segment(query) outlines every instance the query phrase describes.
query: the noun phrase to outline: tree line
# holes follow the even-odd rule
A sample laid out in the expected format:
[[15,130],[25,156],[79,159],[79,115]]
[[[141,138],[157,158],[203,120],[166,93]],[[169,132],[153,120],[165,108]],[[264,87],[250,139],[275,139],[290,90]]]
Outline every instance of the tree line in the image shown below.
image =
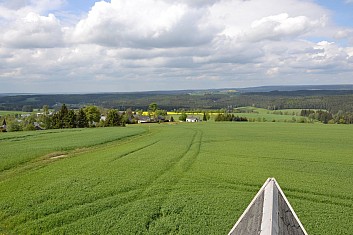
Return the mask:
[[240,122],[246,122],[249,120],[245,117],[241,117],[233,115],[235,114],[223,113],[224,114],[220,113],[222,114],[218,114],[215,119],[216,122],[223,121]]
[[[38,113],[33,113],[23,114],[7,115],[5,118],[8,123],[7,128],[8,131],[27,131],[31,130],[52,129],[80,128],[95,127],[108,127],[119,126],[123,127],[127,124],[136,124],[143,114],[143,109],[133,111],[130,109],[126,109],[126,111],[119,111],[116,109],[107,109],[95,106],[92,105],[77,109],[70,109],[66,104],[62,104],[59,109],[52,111],[50,110],[48,105],[44,105],[41,110],[44,112]],[[159,108],[156,103],[151,103],[147,110],[149,122],[159,122],[170,121],[165,119],[167,115],[167,111]]]
[[105,111],[106,114],[102,120],[102,111],[96,106],[88,106],[84,108],[76,109],[71,109],[67,106],[64,103],[59,110],[55,112],[50,112],[48,106],[43,106],[43,113],[37,114],[34,113],[28,114],[23,117],[19,114],[7,117],[8,124],[7,127],[9,131],[14,131],[48,129],[82,128],[95,127],[101,127],[124,126],[129,123],[133,123],[137,122],[134,118],[132,111],[128,110],[120,113],[117,109],[110,109]]
[[36,95],[0,96],[0,110],[23,110],[27,112],[31,110],[40,108],[47,103],[52,109],[59,103],[70,104],[70,107],[79,108],[83,105],[93,104],[108,109],[126,110],[128,108],[135,109],[144,109],[152,102],[158,103],[161,109],[170,111],[211,110],[215,110],[248,106],[253,106],[270,110],[293,109],[305,109],[326,110],[334,114],[340,111],[353,113],[353,91],[315,91],[308,90],[304,91],[283,91],[244,93],[225,93],[221,94],[212,92],[201,94],[191,92],[179,93],[155,93],[151,92],[139,93],[127,93],[123,94],[115,93],[106,94],[54,95]]
[[316,120],[321,122],[325,124],[353,124],[353,113],[348,112],[344,112],[341,110],[334,114],[328,111],[320,110],[312,110],[308,109],[310,110],[302,110],[300,114],[302,116],[307,117],[312,120]]

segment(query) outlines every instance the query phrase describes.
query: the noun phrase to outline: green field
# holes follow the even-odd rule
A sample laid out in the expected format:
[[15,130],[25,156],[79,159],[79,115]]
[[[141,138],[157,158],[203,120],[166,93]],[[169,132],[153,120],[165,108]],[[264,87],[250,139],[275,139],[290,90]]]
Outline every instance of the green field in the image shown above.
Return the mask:
[[275,177],[309,234],[353,234],[353,153],[352,149],[353,125],[333,125],[282,123],[226,123],[204,122],[199,123],[132,125],[125,128],[107,128],[11,133],[0,134],[0,234],[188,234],[227,234],[267,178]]
[[[260,108],[252,107],[241,107],[240,110],[248,110],[251,112],[247,113],[235,113],[236,117],[237,116],[255,119],[257,122],[258,120],[270,122],[274,121],[278,122],[282,122],[286,121],[287,122],[291,122],[294,118],[296,119],[305,118],[300,116],[299,117],[301,109],[293,109],[275,110],[277,111]],[[282,115],[277,114],[281,111]]]
[[[249,119],[253,119],[257,122],[293,122],[293,117],[295,120],[304,119],[308,118],[300,116],[301,109],[295,109],[271,110],[254,107],[239,107],[233,111],[234,116],[245,117]],[[174,120],[178,121],[181,114],[182,113],[168,112],[168,118],[173,115]],[[193,116],[198,117],[201,121],[203,117],[203,113],[194,113],[185,113],[189,116]],[[210,117],[210,121],[213,121],[219,113],[209,113]],[[239,112],[240,109],[244,112]],[[282,115],[279,114],[280,111]]]
[[0,117],[8,115],[23,114],[26,112],[18,111],[4,111],[0,110]]

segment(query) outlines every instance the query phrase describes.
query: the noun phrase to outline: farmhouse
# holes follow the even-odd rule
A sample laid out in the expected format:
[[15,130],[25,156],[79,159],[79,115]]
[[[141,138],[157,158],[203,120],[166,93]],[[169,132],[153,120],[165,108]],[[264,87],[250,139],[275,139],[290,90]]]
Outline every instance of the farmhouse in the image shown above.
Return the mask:
[[155,122],[165,122],[166,120],[164,116],[160,115],[155,118]]
[[138,123],[147,123],[151,122],[151,120],[149,116],[143,116],[141,115],[137,117],[138,121]]
[[240,235],[238,234],[247,235],[253,234],[266,235],[307,235],[307,233],[283,192],[274,178],[269,178],[265,183],[231,230],[228,235]]
[[191,116],[186,118],[186,122],[198,122],[201,120],[197,117]]

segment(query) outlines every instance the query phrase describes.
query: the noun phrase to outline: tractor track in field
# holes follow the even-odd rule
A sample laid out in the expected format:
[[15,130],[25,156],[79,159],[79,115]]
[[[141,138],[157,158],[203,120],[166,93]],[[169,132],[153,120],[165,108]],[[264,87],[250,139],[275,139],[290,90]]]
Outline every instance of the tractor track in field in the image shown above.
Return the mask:
[[[155,195],[151,193],[155,184],[164,177],[168,176],[173,168],[179,168],[179,175],[171,179],[172,183],[168,185],[169,189],[167,193],[163,195],[163,200],[161,200],[161,204],[166,200],[168,196],[174,189],[175,185],[179,182],[181,174],[189,170],[192,165],[196,160],[201,148],[202,137],[203,133],[200,131],[192,130],[194,131],[192,139],[184,152],[176,158],[171,160],[172,164],[163,169],[156,178],[148,183],[140,190],[135,190],[138,192],[125,199],[125,203],[124,203],[116,207],[110,207],[99,210],[92,214],[84,217],[81,216],[78,220],[74,220],[69,223],[66,223],[65,226],[67,226],[81,220],[87,219],[96,215],[104,213],[105,211],[114,209],[121,206],[125,206],[132,203],[149,198],[155,197],[155,196],[159,197],[161,195]],[[153,211],[151,214],[150,220],[146,222],[145,228],[148,232],[150,225],[155,221],[162,217],[157,215],[161,215],[160,211]],[[191,157],[185,166],[181,166],[181,162],[189,153]],[[120,200],[115,198],[119,195],[119,193],[108,197],[113,199],[111,201]],[[192,154],[192,148],[196,143],[196,152]],[[125,210],[124,214],[128,214],[130,212]],[[103,198],[99,200],[105,200],[108,198]],[[91,204],[95,204],[97,202],[91,202]]]
[[81,146],[76,148],[72,148],[65,150],[56,150],[52,152],[39,156],[29,160],[24,161],[15,166],[11,166],[11,167],[0,170],[0,182],[1,182],[12,176],[24,173],[31,170],[35,170],[44,167],[48,164],[57,161],[63,158],[54,158],[51,156],[57,156],[57,154],[64,155],[69,158],[74,156],[79,153],[89,152],[97,148],[104,148],[109,147],[113,144],[124,144],[143,137],[152,135],[149,133],[145,132],[136,134],[128,135],[124,137],[120,137],[113,140],[108,140],[101,143],[95,144],[89,147],[85,146]]
[[284,160],[288,161],[301,162],[305,163],[307,162],[316,164],[317,163],[328,165],[333,164],[348,166],[349,166],[353,165],[353,163],[344,163],[336,162],[324,161],[312,160],[302,159],[292,158],[274,157],[265,157],[263,156],[259,158],[261,158],[273,160]]
[[295,190],[286,188],[282,189],[286,192],[286,194],[290,195],[290,197],[309,201],[319,203],[329,204],[334,205],[341,206],[349,208],[353,208],[353,197],[340,195],[331,194],[327,193],[327,194],[316,192],[304,190]]
[[332,205],[344,207],[352,209],[353,207],[352,201],[351,200],[347,200],[346,202],[333,201],[336,199],[330,197],[329,195],[326,195],[325,198],[319,198],[309,194],[300,195],[288,193],[287,194],[290,198],[294,198],[302,200],[310,201],[310,202],[327,204]]
[[[353,197],[349,196],[330,194],[326,194],[312,191],[304,190],[297,190],[290,188],[282,188],[282,189],[288,197],[293,198],[309,201],[316,203],[321,203],[344,207],[349,208],[353,208]],[[225,180],[221,185],[218,180],[215,180],[211,178],[207,178],[208,182],[214,182],[215,187],[239,191],[255,192],[261,187],[260,185],[244,183],[240,182],[233,182]]]
[[199,139],[196,141],[195,142],[196,137],[194,140],[192,144],[189,149],[189,152],[187,153],[185,153],[184,157],[189,153],[192,146],[192,145],[196,145],[196,152],[192,154],[191,155],[190,159],[187,159],[189,160],[185,162],[188,164],[183,165],[183,171],[186,172],[188,171],[195,162],[200,153],[202,144],[203,132],[203,131],[198,130]]
[[[175,163],[163,172],[151,185],[153,185],[158,179],[163,178],[164,175],[168,175],[173,168],[178,168],[179,172],[175,172],[180,176],[176,178],[169,187],[168,193],[164,194],[163,200],[161,200],[161,204],[159,208],[151,214],[150,219],[146,222],[145,227],[148,232],[152,223],[153,224],[156,220],[157,221],[163,217],[163,213],[161,211],[161,206],[167,199],[170,194],[174,190],[176,185],[178,184],[184,173],[188,171],[197,159],[201,149],[201,145],[202,141],[203,131],[199,130],[193,130],[194,134],[192,140],[189,145],[187,149]],[[196,146],[195,152],[192,152],[192,146]],[[149,189],[147,188],[145,191],[147,194]],[[191,156],[187,159],[188,154]],[[182,162],[184,159],[185,163]]]
[[113,162],[120,159],[125,157],[131,154],[138,152],[154,145],[158,143],[159,142],[161,141],[159,140],[157,141],[156,141],[152,143],[145,145],[141,147],[128,152],[120,155],[116,157],[112,160],[110,161]]
[[[282,189],[288,197],[293,198],[304,200],[316,203],[320,203],[327,204],[349,208],[353,208],[353,197],[331,194],[327,194],[316,192],[304,190],[296,190],[288,188],[282,188]],[[244,191],[255,192],[261,187],[259,186],[250,184],[240,183],[234,183],[229,182],[226,184],[221,185],[215,182],[215,186],[218,187],[240,191]]]
[[[149,182],[141,189],[133,189],[125,191],[107,194],[89,201],[77,204],[75,206],[54,212],[36,219],[26,221],[22,226],[28,226],[35,221],[44,221],[51,217],[62,217],[58,222],[54,229],[48,228],[44,232],[49,232],[55,229],[75,223],[78,221],[90,218],[106,211],[133,203],[140,200],[153,197],[149,192],[153,191],[153,186],[160,180],[168,175],[173,168],[178,168],[181,174],[189,170],[192,165],[196,160],[197,157],[200,152],[203,133],[198,130],[192,130],[194,131],[192,139],[184,152],[177,157],[171,160],[171,164],[165,168],[158,174],[156,178]],[[83,211],[94,206],[98,203],[102,203],[95,211],[89,210],[86,215],[75,216],[71,217],[71,221],[66,221],[64,224],[62,220],[65,220],[66,214],[71,211],[77,210],[81,206]],[[158,143],[160,141],[157,141],[141,147],[133,151],[121,155],[113,160],[114,161],[133,153],[145,149]],[[180,177],[172,178],[172,184],[168,185],[169,187],[168,193],[164,195],[164,202],[168,195],[174,190],[174,186],[180,181]],[[182,166],[181,161],[189,155],[190,157]],[[152,219],[157,219],[159,218],[152,215],[156,214],[155,212],[150,214]],[[131,195],[124,197],[124,194],[135,192]],[[196,151],[192,153],[192,147],[196,146]],[[146,223],[146,228],[148,228],[147,224],[150,224],[154,221],[151,221]],[[116,206],[111,207],[112,204]]]

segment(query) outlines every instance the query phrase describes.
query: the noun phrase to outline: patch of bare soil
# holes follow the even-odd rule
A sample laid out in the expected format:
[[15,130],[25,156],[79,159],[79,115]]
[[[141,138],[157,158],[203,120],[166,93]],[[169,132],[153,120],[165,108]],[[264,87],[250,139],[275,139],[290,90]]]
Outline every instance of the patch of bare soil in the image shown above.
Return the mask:
[[67,153],[61,152],[55,152],[48,154],[47,156],[46,154],[46,159],[57,159],[67,157]]
[[67,155],[57,155],[59,156],[50,157],[50,159],[57,159],[67,157]]

